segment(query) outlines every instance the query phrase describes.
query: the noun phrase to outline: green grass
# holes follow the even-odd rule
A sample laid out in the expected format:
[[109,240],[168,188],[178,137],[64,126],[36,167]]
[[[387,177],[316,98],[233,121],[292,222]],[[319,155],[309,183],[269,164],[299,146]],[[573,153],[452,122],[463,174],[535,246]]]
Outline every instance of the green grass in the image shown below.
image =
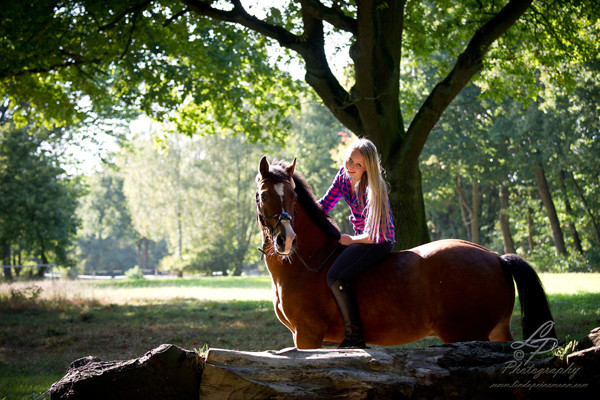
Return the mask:
[[[187,349],[200,349],[204,346],[248,350],[278,349],[293,346],[291,334],[276,318],[272,309],[270,281],[269,277],[216,277],[197,279],[87,282],[69,281],[20,282],[0,285],[0,400],[46,398],[43,394],[51,384],[61,378],[72,360],[93,354],[105,360],[136,358],[163,343],[172,343]],[[541,274],[551,304],[559,337],[573,339],[581,338],[600,323],[600,274]],[[513,320],[513,333],[516,339],[521,339],[519,310],[516,304]],[[437,338],[427,338],[404,347],[421,347],[441,343]]]

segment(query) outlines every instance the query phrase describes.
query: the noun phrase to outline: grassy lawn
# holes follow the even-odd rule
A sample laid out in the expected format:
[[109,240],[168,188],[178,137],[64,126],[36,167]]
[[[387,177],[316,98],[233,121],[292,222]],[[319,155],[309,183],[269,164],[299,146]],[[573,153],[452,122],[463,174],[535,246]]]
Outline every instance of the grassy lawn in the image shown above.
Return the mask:
[[[291,334],[276,318],[272,309],[269,277],[216,277],[197,279],[93,282],[81,281],[57,281],[0,283],[0,400],[47,398],[43,394],[52,383],[60,379],[71,361],[90,354],[107,360],[136,358],[163,343],[172,343],[191,350],[205,347],[250,350],[278,349],[293,346]],[[585,336],[591,329],[600,325],[600,274],[541,274],[551,304],[559,337],[571,340]],[[516,338],[521,339],[519,307],[517,303],[513,320],[513,333]],[[405,347],[420,347],[440,343],[438,339],[428,338]]]

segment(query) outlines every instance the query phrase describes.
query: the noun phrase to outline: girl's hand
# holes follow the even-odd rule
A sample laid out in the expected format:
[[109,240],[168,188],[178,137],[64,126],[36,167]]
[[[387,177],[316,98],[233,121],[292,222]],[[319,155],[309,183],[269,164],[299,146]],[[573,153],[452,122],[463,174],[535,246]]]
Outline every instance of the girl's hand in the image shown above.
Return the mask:
[[345,246],[348,246],[354,243],[353,237],[347,234],[342,234],[339,240],[339,243]]

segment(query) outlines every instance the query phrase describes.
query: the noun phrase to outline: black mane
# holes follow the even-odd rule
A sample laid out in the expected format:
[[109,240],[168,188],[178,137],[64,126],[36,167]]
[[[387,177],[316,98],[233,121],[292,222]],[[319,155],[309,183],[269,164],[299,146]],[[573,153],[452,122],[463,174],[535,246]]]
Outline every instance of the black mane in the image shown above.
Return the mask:
[[[333,221],[323,210],[316,200],[311,186],[301,174],[296,171],[293,176],[295,187],[295,191],[297,195],[297,199],[315,224],[329,236],[338,239],[340,236],[340,231]],[[284,180],[288,178],[284,169],[291,164],[285,161],[274,161],[271,165],[269,172],[271,178]]]

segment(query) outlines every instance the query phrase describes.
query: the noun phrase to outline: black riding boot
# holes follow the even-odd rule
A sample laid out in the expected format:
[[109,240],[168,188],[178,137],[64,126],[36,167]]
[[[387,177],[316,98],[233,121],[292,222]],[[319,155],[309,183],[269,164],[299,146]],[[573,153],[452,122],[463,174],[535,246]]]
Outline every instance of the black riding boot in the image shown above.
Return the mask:
[[339,348],[367,348],[363,335],[361,321],[355,297],[349,285],[342,281],[339,280],[334,282],[330,288],[332,292],[337,305],[343,320],[345,328],[345,340],[340,344]]

